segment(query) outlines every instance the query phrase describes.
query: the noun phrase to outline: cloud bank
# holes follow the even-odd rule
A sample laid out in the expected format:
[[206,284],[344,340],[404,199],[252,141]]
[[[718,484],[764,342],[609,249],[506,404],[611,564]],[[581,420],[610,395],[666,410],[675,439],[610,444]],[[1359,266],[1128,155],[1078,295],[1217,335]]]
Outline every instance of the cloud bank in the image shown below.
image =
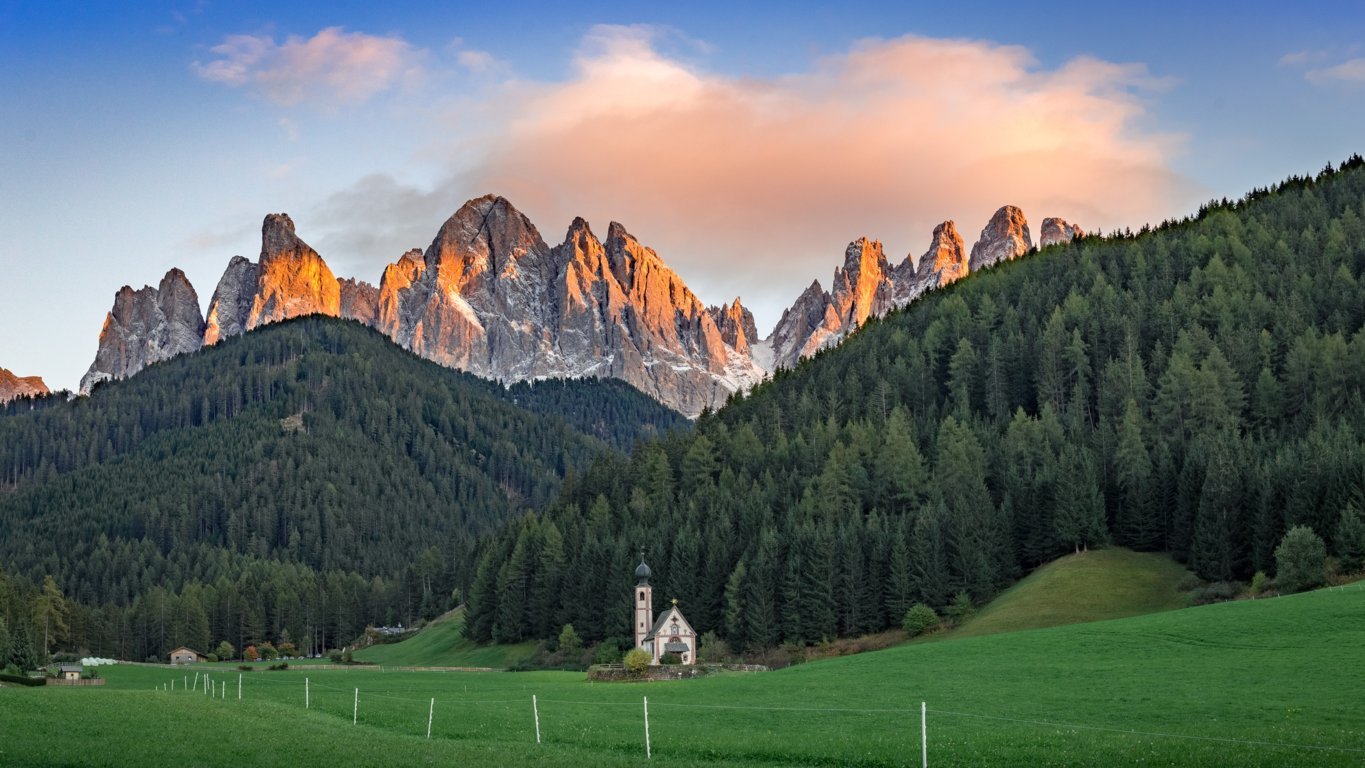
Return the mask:
[[378,94],[423,77],[425,52],[396,37],[384,37],[346,31],[340,27],[329,27],[306,39],[292,34],[279,44],[270,35],[231,35],[209,50],[215,57],[206,63],[194,62],[193,69],[203,79],[235,87],[248,88],[267,100],[282,106],[294,106],[305,102],[325,106],[361,104]]
[[[1119,65],[1083,57],[1051,70],[1041,68],[1026,49],[983,42],[915,37],[864,41],[848,52],[819,59],[809,70],[763,80],[703,72],[659,53],[654,29],[601,27],[587,37],[567,83],[510,86],[502,101],[506,132],[459,184],[471,192],[498,191],[531,212],[553,242],[575,214],[587,216],[600,231],[613,218],[656,247],[711,302],[743,290],[753,302],[784,307],[813,276],[826,281],[848,241],[862,235],[882,238],[892,254],[923,253],[935,223],[955,218],[972,239],[996,208],[1005,203],[1020,205],[1038,226],[1044,216],[1061,215],[1090,228],[1136,226],[1178,211],[1184,184],[1168,168],[1179,139],[1147,128],[1141,94],[1162,87],[1141,65]],[[754,295],[768,285],[778,295]]]
[[[767,328],[813,277],[826,283],[849,241],[861,235],[880,238],[894,260],[926,250],[934,224],[954,218],[970,243],[998,206],[1009,203],[1023,208],[1036,230],[1045,216],[1063,216],[1089,229],[1134,227],[1188,210],[1196,192],[1170,169],[1182,139],[1150,127],[1145,99],[1165,86],[1140,66],[1079,57],[1055,68],[1042,67],[1025,48],[982,41],[909,37],[863,41],[850,50],[813,61],[805,70],[765,79],[716,73],[664,53],[659,29],[598,26],[583,41],[566,81],[550,83],[507,80],[480,102],[477,113],[455,109],[457,123],[438,127],[443,132],[477,121],[483,139],[461,153],[462,170],[430,192],[403,191],[412,208],[384,206],[387,223],[429,214],[434,200],[452,206],[486,191],[506,195],[541,227],[547,241],[557,243],[574,215],[584,215],[602,235],[609,220],[620,221],[667,260],[708,303],[741,294]],[[370,178],[323,206],[342,227],[330,240],[381,247],[366,231],[386,227],[360,211],[347,216],[348,200],[370,200],[392,181]],[[432,236],[440,222],[436,220],[408,238]]]

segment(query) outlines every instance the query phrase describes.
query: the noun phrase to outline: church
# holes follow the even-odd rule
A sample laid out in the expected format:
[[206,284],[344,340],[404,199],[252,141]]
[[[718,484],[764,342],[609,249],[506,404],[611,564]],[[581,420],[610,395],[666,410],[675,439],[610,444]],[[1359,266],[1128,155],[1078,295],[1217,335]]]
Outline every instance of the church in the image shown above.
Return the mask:
[[692,665],[696,664],[697,635],[678,607],[676,599],[672,600],[672,605],[655,620],[653,614],[652,591],[649,581],[651,570],[644,561],[642,552],[642,559],[635,572],[637,583],[634,589],[634,634],[635,646],[651,654],[651,664],[659,665],[663,654],[677,654],[682,665]]

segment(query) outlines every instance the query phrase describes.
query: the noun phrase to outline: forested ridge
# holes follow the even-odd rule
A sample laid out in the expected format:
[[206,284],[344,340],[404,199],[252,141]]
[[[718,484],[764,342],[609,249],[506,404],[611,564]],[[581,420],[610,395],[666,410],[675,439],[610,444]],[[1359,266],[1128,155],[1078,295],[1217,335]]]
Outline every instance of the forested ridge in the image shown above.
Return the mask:
[[674,597],[699,632],[715,631],[737,648],[758,649],[895,627],[917,600],[941,609],[961,591],[982,602],[1032,568],[1066,552],[1111,542],[1142,550],[1168,551],[1206,580],[1222,581],[1275,572],[1274,547],[1290,526],[1309,525],[1337,555],[1359,546],[1360,511],[1365,505],[1365,284],[1365,162],[1357,155],[1338,167],[1204,207],[1196,215],[1149,230],[1086,238],[1002,264],[930,294],[700,419],[694,431],[640,444],[630,456],[605,455],[539,515],[524,517],[485,542],[470,595],[467,631],[474,639],[506,641],[552,636],[567,622],[587,641],[624,638],[629,629],[631,574],[641,548],[654,573],[656,608]]
[[150,367],[128,380],[100,385],[90,397],[67,401],[59,396],[10,404],[0,416],[0,614],[10,628],[26,623],[26,607],[40,600],[40,583],[49,575],[69,609],[62,646],[139,659],[185,644],[204,650],[223,639],[235,645],[291,637],[303,648],[331,647],[350,640],[368,623],[398,623],[435,615],[450,606],[453,591],[469,583],[475,538],[517,514],[552,500],[564,476],[598,455],[685,425],[687,420],[619,381],[540,382],[507,387],[422,360],[354,322],[314,317],[283,322]]

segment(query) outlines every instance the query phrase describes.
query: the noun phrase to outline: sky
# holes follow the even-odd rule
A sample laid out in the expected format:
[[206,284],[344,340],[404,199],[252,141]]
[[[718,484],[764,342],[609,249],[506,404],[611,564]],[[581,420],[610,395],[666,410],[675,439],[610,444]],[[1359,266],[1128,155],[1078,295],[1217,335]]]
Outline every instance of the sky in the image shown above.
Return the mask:
[[614,220],[659,253],[707,305],[739,298],[754,311],[762,336],[812,279],[827,285],[849,242],[863,235],[880,240],[893,264],[925,252],[934,225],[952,218],[970,245],[998,206],[1018,204],[1036,229],[1050,215],[1106,232],[1186,215],[1207,199],[1230,198],[1365,150],[1365,7],[1358,3],[1058,3],[559,3],[543,5],[494,3],[0,2],[0,367],[73,390],[96,352],[99,330],[120,286],[155,285],[172,266],[185,270],[205,309],[231,256],[257,257],[264,214],[285,211],[338,275],[377,283],[384,267],[412,247],[425,248],[462,202],[490,192],[505,196],[533,221],[548,244],[560,243],[573,216],[584,216],[601,237]]

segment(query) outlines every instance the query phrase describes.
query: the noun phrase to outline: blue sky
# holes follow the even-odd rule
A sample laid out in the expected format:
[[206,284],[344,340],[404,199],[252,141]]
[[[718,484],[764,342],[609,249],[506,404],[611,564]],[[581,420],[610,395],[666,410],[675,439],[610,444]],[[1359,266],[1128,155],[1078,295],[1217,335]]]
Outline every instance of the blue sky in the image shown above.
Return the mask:
[[372,281],[408,247],[424,247],[463,200],[491,191],[507,194],[555,244],[574,215],[585,215],[601,235],[616,218],[664,257],[708,304],[743,296],[765,332],[810,279],[827,281],[847,242],[863,234],[883,239],[892,260],[923,252],[936,222],[953,217],[970,242],[998,204],[1019,203],[1034,223],[1055,214],[1106,230],[1188,212],[1207,198],[1233,195],[1365,150],[1365,11],[1355,3],[1130,4],[1110,10],[1091,4],[866,4],[848,9],[807,3],[584,3],[551,5],[355,3],[0,3],[0,366],[72,388],[94,355],[99,328],[119,286],[153,284],[172,266],[185,269],[205,306],[230,256],[256,256],[262,215],[285,210],[338,274]]

